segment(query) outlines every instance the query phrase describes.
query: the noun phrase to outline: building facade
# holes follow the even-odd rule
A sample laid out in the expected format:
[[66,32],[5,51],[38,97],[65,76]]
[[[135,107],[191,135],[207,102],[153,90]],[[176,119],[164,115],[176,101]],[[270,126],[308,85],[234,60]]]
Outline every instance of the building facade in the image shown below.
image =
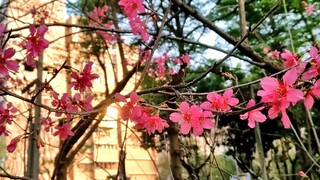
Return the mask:
[[[79,28],[59,26],[53,24],[78,24],[78,18],[68,16],[66,12],[66,1],[62,0],[49,1],[45,0],[15,0],[11,1],[6,11],[7,15],[5,22],[7,25],[7,29],[14,29],[13,33],[22,37],[11,41],[6,45],[14,48],[19,49],[14,57],[21,60],[19,73],[11,76],[22,81],[18,84],[11,84],[14,88],[16,93],[26,98],[30,98],[34,95],[35,87],[35,81],[37,81],[37,70],[29,70],[22,63],[25,58],[25,51],[21,49],[21,39],[28,36],[29,32],[28,28],[22,28],[34,23],[34,18],[29,12],[34,8],[40,14],[42,10],[49,12],[48,17],[45,22],[51,24],[45,37],[50,43],[49,47],[43,54],[43,63],[42,82],[49,79],[53,76],[55,71],[61,67],[63,63],[67,62],[72,69],[64,68],[61,71],[50,83],[53,89],[59,93],[65,93],[74,94],[69,85],[71,81],[69,73],[73,70],[82,70],[86,61],[94,61],[93,71],[101,76],[93,82],[93,90],[86,92],[95,96],[93,105],[98,104],[104,97],[107,90],[111,92],[119,81],[123,78],[123,71],[118,46],[114,44],[107,45],[104,52],[98,55],[89,53],[80,43],[85,37]],[[114,177],[118,173],[119,157],[119,150],[125,140],[126,163],[126,175],[131,179],[157,179],[158,175],[156,167],[156,160],[157,154],[154,150],[142,148],[139,132],[136,132],[131,125],[127,129],[125,125],[120,123],[117,113],[119,107],[115,104],[107,108],[102,118],[102,122],[85,145],[79,152],[68,170],[68,179],[106,179],[109,177]],[[58,137],[52,135],[54,128],[48,133],[40,133],[39,139],[46,145],[40,149],[39,179],[49,179],[53,172],[55,157],[59,151],[60,141]],[[6,153],[6,164],[5,169],[11,174],[17,176],[26,176],[28,156],[30,156],[28,138],[22,139],[14,153]],[[28,103],[19,100],[15,98],[8,97],[7,100],[13,103],[19,111],[15,119],[16,123],[9,126],[8,129],[14,134],[23,134],[29,131],[29,126],[34,118],[34,107]],[[130,59],[133,61],[138,59],[138,55],[134,48],[125,45],[126,58]],[[130,92],[138,78],[138,74],[132,77],[124,90],[123,94]],[[52,97],[48,94],[42,93],[42,104],[51,105]],[[48,111],[41,111],[41,117],[48,116]],[[10,136],[7,139],[6,145],[14,137]],[[106,69],[105,74],[100,66],[102,65]],[[58,118],[53,121],[57,122]],[[39,131],[43,131],[42,127]]]

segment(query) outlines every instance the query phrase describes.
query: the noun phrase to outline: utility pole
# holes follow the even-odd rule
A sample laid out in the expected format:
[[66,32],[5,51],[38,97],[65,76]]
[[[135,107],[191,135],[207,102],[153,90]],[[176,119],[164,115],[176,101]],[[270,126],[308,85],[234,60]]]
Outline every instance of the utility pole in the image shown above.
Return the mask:
[[[39,170],[39,150],[37,146],[37,142],[39,137],[40,129],[41,108],[38,106],[34,106],[34,117],[32,120],[31,118],[30,129],[29,143],[28,150],[27,173],[26,176],[34,180],[38,180]],[[42,83],[43,62],[43,54],[41,54],[38,61],[37,66],[37,78],[35,92],[41,91]],[[42,93],[40,92],[35,99],[36,104],[37,103],[41,103],[42,99]]]
[[[261,172],[261,178],[264,180],[268,180],[267,172],[266,167],[264,152],[260,129],[259,124],[258,122],[255,122],[255,126],[254,131],[255,133],[256,149],[258,156],[259,165]],[[255,99],[254,95],[253,88],[254,87],[250,86],[250,92],[252,99]]]

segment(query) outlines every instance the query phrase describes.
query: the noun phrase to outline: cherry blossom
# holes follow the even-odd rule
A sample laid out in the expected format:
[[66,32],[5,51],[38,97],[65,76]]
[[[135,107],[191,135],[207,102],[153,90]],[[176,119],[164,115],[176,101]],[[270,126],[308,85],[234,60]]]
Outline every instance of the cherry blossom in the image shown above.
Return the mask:
[[16,136],[18,137],[13,138],[7,146],[7,150],[9,153],[13,153],[14,152],[16,148],[18,143],[20,142],[21,136]]
[[0,50],[0,74],[6,77],[9,75],[9,70],[16,71],[20,70],[19,69],[19,65],[17,61],[9,59],[13,57],[15,53],[15,49],[11,48],[9,48],[5,50],[4,51]]
[[40,118],[40,124],[44,126],[44,130],[47,132],[51,131],[50,130],[53,126],[53,122],[51,118],[52,117],[44,117]]
[[39,56],[49,45],[49,43],[44,37],[44,36],[48,29],[47,26],[43,25],[41,25],[37,28],[36,29],[35,25],[30,25],[29,29],[30,31],[30,35],[27,39],[27,43],[24,46],[24,47],[27,51],[27,62],[26,60],[27,65],[34,67],[35,67],[35,61],[33,60],[34,58]]
[[155,133],[155,131],[158,131],[160,133],[164,130],[162,129],[169,127],[169,126],[166,121],[166,120],[163,119],[157,116],[150,116],[150,118],[149,116],[145,122],[144,127],[147,131],[147,132],[149,135]]
[[190,62],[190,58],[189,54],[185,54],[181,56],[182,61],[186,64],[189,64]]
[[132,109],[132,113],[130,117],[130,120],[135,123],[135,128],[140,129],[144,129],[146,126],[146,120],[147,122],[150,117],[149,113],[150,114],[152,109],[143,106],[135,105]]
[[143,21],[138,17],[137,18],[131,19],[129,19],[129,23],[131,28],[132,28],[132,34],[136,35],[140,35],[145,42],[149,40],[150,38],[150,36],[147,30],[147,27],[145,22]]
[[169,119],[174,122],[178,122],[181,126],[181,133],[184,134],[188,134],[190,131],[192,127],[193,129],[193,134],[197,135],[201,135],[203,131],[203,128],[208,129],[213,127],[213,124],[210,119],[212,116],[211,112],[207,112],[207,111],[203,112],[202,109],[195,105],[191,105],[191,108],[190,105],[186,102],[182,102],[179,107],[180,112],[179,113],[175,112],[170,114]]
[[[266,116],[260,112],[264,107],[260,107],[255,109],[254,109],[245,113],[245,114],[240,115],[240,119],[243,120],[249,119],[248,120],[248,125],[250,128],[254,128],[255,126],[255,122],[264,122],[266,120]],[[256,105],[255,101],[252,99],[250,99],[246,107],[246,108],[250,108]]]
[[[68,100],[70,99],[69,95],[66,93],[63,94],[60,100],[58,93],[54,92],[52,94],[52,99],[53,97],[52,103],[51,101],[52,106],[56,107],[57,110],[65,110],[66,112]],[[62,113],[61,112],[57,112],[54,114],[58,117],[60,117]]]
[[134,18],[138,16],[138,13],[145,13],[145,8],[143,4],[143,0],[120,0],[118,3],[118,5],[122,6],[125,14],[130,18]]
[[107,5],[102,6],[104,7],[94,7],[93,11],[90,12],[89,15],[90,18],[99,23],[102,23],[102,20],[100,20],[106,17],[106,13],[107,13],[109,9]]
[[0,125],[0,135],[8,136],[9,135],[9,131],[7,130],[5,125]]
[[207,100],[209,100],[204,102],[199,106],[202,108],[206,110],[217,111],[228,111],[232,108],[230,107],[236,106],[239,102],[239,100],[238,99],[233,97],[234,96],[233,91],[232,89],[229,89],[225,91],[222,96],[214,92],[212,92],[207,95]]
[[311,47],[311,48],[309,52],[309,53],[311,57],[311,61],[310,62],[311,66],[304,74],[303,72],[302,79],[304,80],[308,80],[320,74],[320,56],[318,52],[318,49],[315,47]]
[[283,77],[283,81],[278,80],[277,78],[267,77],[266,77],[262,79],[260,84],[263,89],[264,90],[259,90],[257,94],[262,97],[261,102],[263,102],[270,103],[271,107],[269,110],[269,117],[272,119],[276,117],[275,115],[279,113],[281,110],[282,114],[282,122],[285,128],[289,128],[290,126],[290,121],[286,113],[286,110],[290,104],[290,102],[294,105],[299,101],[303,99],[303,93],[301,90],[297,89],[294,88],[293,85],[297,79],[298,78],[298,74],[297,74],[295,69],[290,69],[292,70],[287,71]]
[[46,20],[49,16],[49,10],[48,12],[44,6],[39,6],[41,7],[37,8],[34,6],[33,6],[30,11],[29,11],[32,16],[33,19],[34,17],[34,21],[37,23],[44,24],[45,18]]
[[306,92],[304,104],[306,108],[311,109],[313,107],[314,101],[313,97],[320,98],[320,79],[318,80],[317,80],[307,93]]
[[280,58],[280,54],[281,52],[277,50],[273,50],[275,51],[270,51],[267,55],[269,58],[274,59]]
[[[59,98],[58,94],[55,92],[53,92],[52,95],[53,99],[51,103],[54,107],[58,110],[69,112],[77,112],[78,110],[78,103],[79,97],[76,95],[73,96],[75,97],[72,97],[66,93],[63,94],[59,100]],[[58,117],[60,117],[62,114],[62,112],[57,112],[54,114]],[[67,113],[66,112],[66,117],[69,118],[73,117],[72,116],[71,114]]]
[[313,4],[309,3],[305,8],[305,12],[307,16],[312,15],[314,13],[315,9]]
[[200,110],[201,114],[198,118],[198,119],[196,118],[192,120],[193,133],[195,136],[199,136],[203,134],[204,129],[211,129],[213,128],[215,124],[213,123],[212,118],[215,116],[209,111],[203,111],[202,109]]
[[195,105],[190,106],[187,102],[182,102],[179,107],[180,113],[175,112],[171,114],[170,113],[169,119],[174,122],[179,122],[181,125],[181,133],[183,134],[187,134],[190,132],[192,123],[192,119],[200,117],[200,109]]
[[[86,111],[94,109],[93,108],[91,103],[94,98],[94,96],[90,95],[85,98],[84,99],[84,100],[79,99],[78,102],[78,104],[82,111]],[[77,93],[78,94],[80,95],[81,94]]]
[[285,60],[285,63],[284,64],[286,68],[292,67],[296,65],[298,65],[299,61],[298,63],[299,56],[298,54],[294,54],[294,55],[288,50],[284,50],[283,54],[282,52],[281,54],[281,58]]
[[[102,26],[106,29],[112,29],[113,23],[113,22],[114,21],[110,20],[106,23],[103,22],[103,21],[106,17],[108,10],[109,9],[107,5],[102,6],[104,7],[95,7],[94,10],[89,13],[89,25],[91,26],[95,26],[97,27]],[[104,31],[98,30],[95,31],[95,32],[103,37],[105,41],[112,44],[116,39],[116,38],[112,33]]]
[[75,79],[75,81],[72,81],[70,85],[72,88],[73,86],[75,90],[79,90],[80,92],[84,92],[88,86],[88,88],[90,88],[92,87],[92,83],[91,81],[95,79],[99,78],[99,75],[94,73],[91,73],[93,62],[89,61],[85,66],[82,72],[79,74],[75,72],[73,72],[71,73],[71,77]]
[[122,107],[119,114],[120,114],[120,117],[125,120],[130,119],[132,118],[133,110],[133,109],[138,101],[139,100],[139,96],[134,92],[133,91],[130,95],[130,101],[127,102],[126,98],[122,95],[118,93],[115,94],[115,97],[117,100],[125,103]]
[[302,177],[308,177],[303,171],[299,171],[299,176]]
[[14,116],[13,114],[12,116],[12,113],[16,113],[17,111],[18,110],[14,107],[13,106],[11,102],[7,104],[5,108],[1,106],[0,107],[0,125],[11,124],[13,120]]
[[60,126],[56,126],[55,129],[57,129],[56,133],[55,131],[53,135],[56,136],[58,135],[59,137],[62,141],[67,139],[69,136],[73,136],[75,134],[71,131],[71,127],[69,123],[64,123],[64,124]]

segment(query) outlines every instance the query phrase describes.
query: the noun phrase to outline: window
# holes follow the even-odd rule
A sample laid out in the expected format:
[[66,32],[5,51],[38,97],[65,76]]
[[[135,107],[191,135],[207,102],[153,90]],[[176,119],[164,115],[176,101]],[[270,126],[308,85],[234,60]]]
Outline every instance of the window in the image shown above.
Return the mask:
[[117,169],[118,167],[118,163],[116,162],[97,162],[97,167],[103,169]]

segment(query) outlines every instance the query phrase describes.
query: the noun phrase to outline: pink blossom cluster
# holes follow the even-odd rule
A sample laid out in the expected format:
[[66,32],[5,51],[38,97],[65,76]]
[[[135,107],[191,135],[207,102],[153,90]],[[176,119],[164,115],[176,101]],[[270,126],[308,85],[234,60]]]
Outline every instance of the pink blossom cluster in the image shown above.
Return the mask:
[[141,105],[139,105],[138,101],[140,97],[134,92],[130,93],[130,98],[129,102],[123,95],[119,94],[120,93],[115,94],[115,98],[120,102],[124,103],[119,112],[121,119],[126,120],[130,119],[131,121],[135,123],[136,128],[141,129],[146,129],[148,134],[151,134],[156,132],[157,130],[160,134],[163,130],[163,129],[169,127],[169,126],[165,120],[161,118],[156,114],[157,115],[152,114],[151,109]]
[[36,8],[34,5],[33,7],[30,11],[30,15],[31,13],[33,20],[34,18],[34,23],[44,24],[44,22],[49,16],[49,11],[47,10],[45,6],[41,6]]
[[314,4],[305,2],[306,1],[302,1],[301,4],[302,7],[305,8],[305,14],[308,16],[312,15],[314,13],[315,9]]
[[[0,135],[9,136],[9,132],[10,133],[6,128],[7,125],[11,125],[13,120],[14,116],[13,114],[17,112],[17,109],[14,107],[13,106],[11,102],[7,104],[6,107],[2,106],[0,106]],[[16,149],[17,145],[20,140],[20,136],[13,138],[9,144],[7,146],[7,150],[8,152],[12,152]]]
[[[55,92],[52,93],[53,101],[52,99],[52,104],[58,111],[56,112],[56,116],[59,117],[63,114],[61,113],[65,111],[67,119],[72,117],[72,115],[68,113],[74,113],[82,111],[87,111],[92,109],[91,101],[93,100],[93,96],[84,97],[82,98],[80,93],[75,93],[73,97],[72,97],[66,93],[65,93],[59,98],[58,94]],[[60,113],[59,111],[60,109]]]
[[236,98],[232,96],[234,96],[233,90],[231,89],[229,89],[225,91],[222,96],[220,94],[213,92],[212,92],[207,95],[207,100],[209,100],[204,102],[199,106],[202,108],[206,110],[223,112],[224,111],[230,111],[232,106],[233,107],[236,106],[239,102],[240,101]]
[[[13,48],[9,48],[5,50],[1,49],[0,50],[0,74],[4,77],[8,77],[10,71],[17,72],[19,69],[19,65],[17,61],[11,59],[15,54],[15,49]],[[4,36],[5,26],[4,24],[0,24],[0,36]]]
[[41,25],[38,27],[37,27],[34,25],[30,25],[29,27],[30,35],[27,39],[27,42],[21,46],[25,49],[27,50],[27,58],[26,63],[27,65],[32,67],[36,67],[36,63],[35,58],[40,56],[43,51],[49,46],[49,41],[44,38],[44,36],[48,29],[47,26],[43,25]]
[[9,48],[5,50],[4,51],[0,49],[0,74],[4,77],[8,77],[9,75],[9,71],[17,72],[19,70],[19,66],[18,61],[10,59],[13,57],[15,53],[15,49],[13,48]]
[[[102,6],[104,7],[95,7],[94,10],[89,13],[89,25],[94,27],[98,27],[102,26],[106,29],[112,29],[113,23],[113,22],[114,21],[110,20],[106,23],[103,22],[103,21],[106,17],[107,13],[109,9],[107,5]],[[100,30],[96,30],[95,32],[103,37],[106,42],[112,44],[116,39],[116,38],[112,33]]]
[[139,13],[144,13],[146,12],[145,8],[143,4],[143,0],[120,0],[118,3],[118,5],[122,7],[123,9],[124,14],[128,17],[130,26],[134,35],[140,35],[144,42],[148,41],[150,39],[150,35],[147,30],[147,26],[145,22],[139,17]]
[[[64,113],[67,119],[71,119],[74,113],[87,111],[92,110],[92,101],[95,97],[91,95],[86,95],[87,88],[92,88],[92,81],[100,76],[92,72],[93,61],[88,61],[85,65],[83,69],[80,73],[72,72],[71,77],[75,80],[71,82],[70,87],[75,89],[75,91],[79,91],[72,96],[67,93],[63,93],[60,98],[58,93],[52,90],[52,87],[46,81],[43,86],[45,90],[51,91],[52,100],[51,105],[58,110],[55,114],[56,117],[61,117]],[[52,134],[55,136],[59,136],[61,140],[65,140],[69,136],[73,136],[73,132],[71,130],[71,126],[68,121],[67,121],[60,125],[55,126],[56,131]],[[50,117],[44,117],[41,119],[41,123],[44,127],[45,131],[49,132],[49,130],[53,125],[52,121]]]
[[280,54],[281,52],[277,50],[272,51],[271,52],[269,48],[265,47],[264,49],[263,47],[263,53],[268,56],[268,57],[272,59],[276,59],[280,58]]
[[14,116],[13,114],[17,112],[17,109],[14,107],[13,106],[11,102],[10,101],[7,105],[6,103],[6,107],[0,106],[0,135],[4,135],[7,136],[9,135],[9,131],[7,131],[6,126],[7,124],[11,125],[13,120]]
[[197,136],[201,135],[203,133],[204,129],[210,129],[214,127],[214,123],[213,123],[212,119],[214,116],[211,111],[206,111],[200,108],[199,106],[193,105],[189,106],[191,105],[185,101],[180,104],[179,108],[180,112],[175,112],[170,114],[169,119],[173,122],[179,123],[181,126],[181,133],[184,134],[188,134],[190,131],[192,127],[193,131],[193,134]]
[[91,61],[89,61],[85,66],[82,72],[80,73],[72,72],[71,75],[72,78],[76,80],[74,81],[72,81],[70,85],[72,89],[73,86],[75,90],[80,90],[78,91],[83,92],[88,88],[92,88],[92,80],[99,78],[99,75],[95,73],[91,73],[92,69],[93,62]]
[[167,71],[166,65],[166,61],[170,60],[169,59],[167,52],[164,52],[162,56],[158,57],[152,59],[152,61],[154,65],[154,69],[149,69],[149,75],[151,76],[164,77],[166,74],[166,69]]
[[207,101],[203,102],[200,106],[195,105],[191,105],[186,102],[182,102],[179,107],[180,113],[175,112],[169,115],[170,120],[174,122],[178,122],[181,126],[181,134],[188,134],[192,127],[193,131],[193,134],[197,136],[202,134],[205,129],[210,129],[214,127],[213,119],[215,115],[211,112],[225,112],[230,111],[232,107],[236,106],[239,102],[238,98],[233,97],[234,95],[232,89],[228,89],[221,95],[217,93],[213,92],[207,95]]
[[162,56],[154,58],[152,60],[154,67],[154,69],[149,69],[149,73],[148,71],[149,76],[155,76],[160,78],[164,78],[167,75],[176,75],[179,70],[181,65],[188,65],[190,62],[190,56],[187,54],[185,54],[180,57],[176,57],[171,60],[169,58],[167,52],[164,52]]
[[[282,79],[271,77],[266,77],[262,79],[260,84],[263,90],[258,91],[258,96],[261,96],[261,102],[265,103],[270,107],[268,111],[268,117],[271,119],[277,118],[280,112],[282,116],[281,120],[285,128],[290,128],[290,120],[286,112],[287,109],[292,105],[292,106],[296,105],[299,101],[304,100],[304,104],[306,108],[311,109],[313,105],[314,101],[313,97],[318,98],[320,97],[320,80],[313,80],[314,77],[318,76],[320,72],[318,69],[320,63],[318,50],[316,47],[312,47],[309,52],[311,60],[310,60],[309,64],[311,64],[311,68],[306,68],[306,62],[299,62],[299,55],[293,54],[288,50],[286,50],[280,55],[284,62],[285,67],[290,68],[283,76]],[[307,88],[303,88],[299,87],[305,80],[309,80],[313,84]],[[299,76],[302,76],[301,80],[300,81]],[[304,89],[304,91],[300,90]]]

